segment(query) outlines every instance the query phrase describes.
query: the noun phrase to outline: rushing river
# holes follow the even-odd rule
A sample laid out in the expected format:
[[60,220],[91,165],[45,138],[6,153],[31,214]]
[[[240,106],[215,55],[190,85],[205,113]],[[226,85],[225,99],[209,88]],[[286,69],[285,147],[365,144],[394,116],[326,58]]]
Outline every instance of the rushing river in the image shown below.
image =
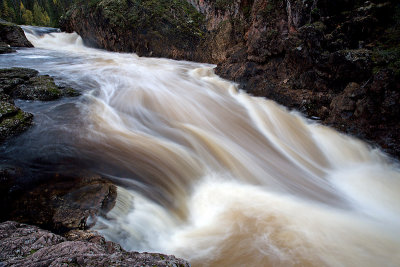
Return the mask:
[[94,227],[109,239],[119,243],[127,250],[154,251],[172,254],[188,260],[195,266],[400,266],[400,172],[398,167],[377,149],[372,149],[362,142],[315,123],[266,99],[253,97],[239,90],[236,85],[220,78],[213,73],[213,65],[154,58],[141,58],[133,54],[113,53],[85,47],[79,35],[26,27],[26,35],[36,48],[19,50],[16,54],[0,55],[0,67],[19,66],[33,68],[55,77],[57,82],[71,86],[81,91],[83,96],[52,102],[16,101],[21,108],[35,115],[35,126],[24,134],[3,145],[1,159],[14,160],[39,172],[50,166],[60,169],[86,168],[110,178],[119,185],[117,204],[107,217],[99,220]]

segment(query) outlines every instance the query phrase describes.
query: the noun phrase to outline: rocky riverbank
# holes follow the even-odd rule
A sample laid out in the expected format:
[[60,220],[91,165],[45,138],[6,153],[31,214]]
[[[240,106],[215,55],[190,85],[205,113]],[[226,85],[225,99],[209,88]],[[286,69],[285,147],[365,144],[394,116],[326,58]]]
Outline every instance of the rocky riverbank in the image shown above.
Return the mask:
[[180,266],[190,266],[186,261],[167,255],[151,253],[126,252],[117,244],[106,240],[95,232],[89,231],[76,230],[68,232],[64,237],[41,229],[37,227],[18,223],[16,222],[8,221],[0,224],[0,244],[1,248],[0,255],[0,266],[27,266],[31,267],[38,266]]
[[[86,173],[70,176],[55,174],[44,174],[33,179],[28,178],[23,170],[18,168],[3,168],[0,172],[0,234],[0,266],[61,266],[65,265],[84,266],[191,266],[187,262],[169,255],[153,253],[126,252],[120,245],[106,240],[95,231],[87,230],[96,223],[97,216],[105,216],[108,211],[114,207],[117,194],[116,187],[109,181],[99,176]],[[31,226],[20,222],[37,225]]]
[[[63,30],[77,31],[88,44],[114,51],[135,52],[140,55],[192,60],[219,64],[215,71],[223,77],[239,83],[241,88],[254,95],[270,98],[286,106],[300,111],[309,117],[380,146],[387,152],[395,156],[400,157],[399,89],[400,85],[400,50],[398,41],[400,36],[400,7],[397,1],[359,1],[355,0],[319,1],[236,0],[232,1],[190,0],[170,0],[168,4],[147,0],[99,0],[86,4],[82,3],[74,6],[63,19]],[[157,18],[157,23],[132,23],[131,19]],[[183,8],[187,3],[191,4],[196,10]],[[168,18],[174,18],[173,24]]]
[[[0,170],[0,247],[0,266],[59,266],[63,265],[86,266],[191,266],[186,261],[167,255],[151,253],[126,252],[116,243],[108,242],[99,234],[88,229],[96,223],[98,216],[104,216],[114,207],[117,195],[117,187],[110,181],[93,173],[84,171],[78,165],[72,170],[61,170],[55,166],[43,166],[39,172],[33,168],[1,157]],[[22,110],[14,104],[16,99],[35,101],[50,101],[66,97],[78,96],[80,93],[71,88],[57,85],[52,77],[40,74],[36,70],[24,68],[12,68],[8,69],[0,69],[0,145],[27,130],[33,123],[33,115]],[[21,28],[13,24],[2,21],[0,25],[0,51],[7,53],[15,52],[14,47],[33,47],[26,38]]]
[[11,137],[19,134],[26,130],[32,125],[33,119],[33,115],[23,111],[14,104],[14,99],[35,100],[46,101],[55,100],[65,96],[76,96],[80,94],[73,89],[68,87],[57,86],[54,81],[53,78],[47,75],[39,75],[38,71],[32,69],[20,68],[13,68],[9,69],[0,69],[0,143]]

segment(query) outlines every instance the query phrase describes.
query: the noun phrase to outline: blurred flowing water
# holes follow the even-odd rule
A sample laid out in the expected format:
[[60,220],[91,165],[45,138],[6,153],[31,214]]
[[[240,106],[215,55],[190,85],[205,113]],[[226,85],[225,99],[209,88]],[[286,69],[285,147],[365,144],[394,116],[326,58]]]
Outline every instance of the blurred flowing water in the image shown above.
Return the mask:
[[106,217],[99,220],[95,228],[109,239],[119,243],[127,250],[154,251],[173,254],[189,260],[193,266],[400,266],[400,174],[398,166],[378,150],[370,148],[363,142],[307,120],[299,114],[291,112],[269,100],[253,97],[239,90],[236,85],[215,75],[211,65],[155,58],[141,58],[133,54],[113,53],[85,47],[79,35],[58,32],[48,29],[25,27],[26,36],[34,45],[35,49],[19,49],[17,54],[0,55],[0,67],[19,66],[33,68],[55,77],[57,82],[71,86],[81,91],[83,96],[76,98],[67,98],[54,102],[38,102],[16,101],[21,108],[35,114],[35,125],[32,129],[2,146],[2,160],[14,160],[40,172],[52,165],[56,170],[88,168],[115,181],[118,185],[118,197],[116,207]]

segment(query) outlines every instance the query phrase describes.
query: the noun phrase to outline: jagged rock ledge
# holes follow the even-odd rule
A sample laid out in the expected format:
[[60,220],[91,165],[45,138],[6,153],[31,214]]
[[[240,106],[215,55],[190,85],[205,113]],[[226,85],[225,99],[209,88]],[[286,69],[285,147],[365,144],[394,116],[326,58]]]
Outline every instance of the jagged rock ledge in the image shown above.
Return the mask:
[[152,253],[127,252],[117,244],[106,240],[95,232],[91,231],[74,230],[69,232],[63,237],[37,227],[11,221],[7,221],[0,224],[0,266],[22,266],[26,267],[47,266],[149,266],[180,266],[178,267],[191,266],[186,261],[167,255]]

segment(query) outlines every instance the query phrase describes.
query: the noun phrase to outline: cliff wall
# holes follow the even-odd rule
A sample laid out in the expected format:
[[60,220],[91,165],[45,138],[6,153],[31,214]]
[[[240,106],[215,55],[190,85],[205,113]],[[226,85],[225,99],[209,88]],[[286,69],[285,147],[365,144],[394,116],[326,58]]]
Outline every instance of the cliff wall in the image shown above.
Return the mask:
[[113,51],[135,52],[142,56],[152,56],[191,60],[218,64],[216,71],[220,76],[239,83],[240,87],[253,95],[266,97],[302,112],[307,116],[345,132],[379,145],[392,155],[400,156],[399,106],[400,92],[400,6],[397,1],[319,0],[232,0],[171,0],[167,1],[133,0],[103,0],[91,1],[92,5],[84,4],[75,5],[63,19],[63,28],[68,31],[77,31],[88,43]]

